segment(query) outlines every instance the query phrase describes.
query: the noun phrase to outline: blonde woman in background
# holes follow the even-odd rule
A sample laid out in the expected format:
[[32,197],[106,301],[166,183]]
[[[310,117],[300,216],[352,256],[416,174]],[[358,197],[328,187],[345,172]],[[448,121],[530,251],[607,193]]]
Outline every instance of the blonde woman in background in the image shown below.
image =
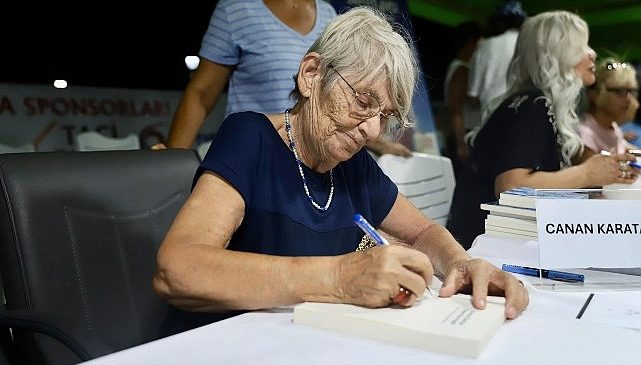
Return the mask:
[[595,74],[597,82],[589,88],[587,94],[589,106],[588,112],[584,114],[582,123],[577,126],[578,131],[585,146],[594,152],[605,150],[615,153],[624,153],[627,149],[638,148],[626,141],[619,125],[632,120],[639,106],[638,97],[639,86],[634,68],[629,64],[613,58],[606,58],[598,64]]
[[634,161],[634,156],[626,154],[599,155],[585,149],[576,130],[579,119],[575,111],[582,88],[595,82],[595,52],[588,46],[589,32],[586,22],[575,14],[565,11],[552,11],[542,13],[527,19],[522,25],[508,73],[508,90],[499,106],[493,112],[475,137],[468,171],[458,180],[448,223],[448,228],[465,248],[469,248],[476,236],[483,233],[485,213],[478,208],[481,203],[495,201],[501,192],[518,187],[547,188],[580,188],[601,186],[616,183],[630,183],[635,181],[638,173],[627,168],[623,161]]

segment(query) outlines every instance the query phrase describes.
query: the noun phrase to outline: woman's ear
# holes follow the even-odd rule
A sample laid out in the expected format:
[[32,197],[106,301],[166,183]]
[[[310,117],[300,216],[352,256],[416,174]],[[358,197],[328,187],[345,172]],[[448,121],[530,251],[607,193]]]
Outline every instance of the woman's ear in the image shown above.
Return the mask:
[[305,55],[301,61],[297,76],[297,80],[298,88],[302,96],[309,99],[315,82],[320,82],[320,67],[321,63],[319,54],[315,52],[310,52]]

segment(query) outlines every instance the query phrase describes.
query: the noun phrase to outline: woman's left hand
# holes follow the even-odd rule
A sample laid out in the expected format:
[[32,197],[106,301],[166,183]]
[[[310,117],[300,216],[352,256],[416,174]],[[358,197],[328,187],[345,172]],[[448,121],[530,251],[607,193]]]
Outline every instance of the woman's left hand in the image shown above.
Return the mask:
[[460,292],[472,292],[472,302],[475,308],[480,309],[484,309],[486,305],[486,298],[488,294],[504,296],[506,300],[505,305],[505,312],[506,318],[511,319],[516,318],[527,306],[529,302],[528,293],[521,282],[516,279],[513,275],[500,270],[496,267],[485,261],[480,259],[461,260],[453,264],[447,273],[439,293],[440,297],[448,297]]

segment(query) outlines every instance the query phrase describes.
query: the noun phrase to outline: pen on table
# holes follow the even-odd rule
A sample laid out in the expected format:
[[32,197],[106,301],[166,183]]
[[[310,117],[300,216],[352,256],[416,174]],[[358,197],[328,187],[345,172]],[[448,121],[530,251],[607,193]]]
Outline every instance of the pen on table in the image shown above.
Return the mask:
[[[377,245],[382,246],[390,245],[389,243],[384,237],[380,235],[372,225],[361,215],[357,213],[354,216],[354,222],[363,232],[371,237],[375,241]],[[394,298],[394,302],[399,302],[406,297],[410,296],[413,292],[399,284],[399,293]],[[402,296],[398,300],[396,299],[398,296]],[[426,289],[429,291],[429,288]]]
[[572,282],[577,283],[583,283],[585,279],[584,275],[560,271],[552,270],[540,269],[536,268],[519,266],[515,265],[503,264],[502,266],[502,270],[508,272],[520,274],[529,276],[540,277],[558,281]]

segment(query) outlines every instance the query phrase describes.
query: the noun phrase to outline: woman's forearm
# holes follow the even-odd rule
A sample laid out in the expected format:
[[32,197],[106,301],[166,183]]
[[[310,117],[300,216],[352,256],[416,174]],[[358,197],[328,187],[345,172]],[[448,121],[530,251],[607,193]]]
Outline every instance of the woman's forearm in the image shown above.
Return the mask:
[[189,247],[164,247],[159,254],[159,268],[154,279],[154,287],[157,292],[168,299],[175,306],[194,311],[253,310],[298,303],[304,301],[337,301],[335,272],[334,267],[335,257],[283,257],[233,251],[209,246],[190,245]]
[[565,168],[559,171],[551,172],[540,171],[532,172],[528,169],[515,169],[509,170],[497,176],[495,180],[495,194],[497,195],[504,191],[514,188],[525,186],[533,188],[553,188],[557,189],[562,188],[580,188],[589,187],[589,183],[583,167],[580,165]]

